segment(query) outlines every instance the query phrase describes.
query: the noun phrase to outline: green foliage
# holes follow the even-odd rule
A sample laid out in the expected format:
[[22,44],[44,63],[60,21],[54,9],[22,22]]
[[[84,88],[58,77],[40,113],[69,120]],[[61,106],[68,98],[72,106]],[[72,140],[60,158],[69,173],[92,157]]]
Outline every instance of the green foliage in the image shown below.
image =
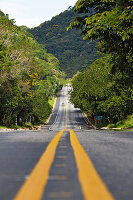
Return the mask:
[[4,126],[0,126],[0,129],[6,129],[8,127]]
[[116,127],[119,128],[133,128],[133,115],[129,115],[124,121],[119,121],[117,124],[116,122]]
[[23,125],[27,128],[32,128],[34,126],[30,123],[32,122],[27,122]]
[[56,92],[60,86],[60,79],[62,80],[65,76],[65,74],[59,70],[59,61],[52,54],[48,54],[46,50],[43,45],[38,44],[31,34],[26,31],[26,27],[17,27],[12,20],[8,19],[8,16],[0,13],[0,124],[10,126],[17,124],[22,125],[28,122],[39,123],[43,123],[47,118],[51,111],[51,107],[48,102],[48,99],[52,96],[56,94]]
[[[89,16],[85,14],[81,17],[79,17],[75,18],[75,21],[70,24],[69,29],[75,28],[82,28],[82,33],[86,35],[85,36],[84,39],[99,40],[99,50],[102,52],[112,54],[114,61],[114,66],[112,70],[116,72],[116,71],[120,70],[122,72],[126,70],[127,71],[131,73],[133,69],[132,68],[133,65],[132,58],[133,47],[132,42],[133,34],[132,19],[133,5],[133,1],[131,0],[126,0],[128,1],[122,0],[123,1],[117,0],[101,0],[97,1],[93,0],[80,0],[76,3],[75,8],[75,12],[81,13],[84,12],[90,12],[93,13]],[[91,9],[95,11],[91,12]]]
[[3,13],[0,9],[0,17],[1,17],[5,16],[4,11]]
[[133,115],[129,115],[126,120],[124,120],[122,128],[133,128]]
[[116,128],[116,125],[114,124],[110,124],[109,123],[108,128]]
[[132,40],[133,36],[132,17],[133,7],[133,0],[112,0],[79,0],[75,5],[74,11],[78,13],[82,13],[82,15],[75,18],[74,22],[71,22],[68,29],[78,28],[82,30],[82,34],[84,34],[84,40],[99,40],[98,46],[101,53],[108,55],[96,61],[91,65],[90,69],[83,72],[75,76],[72,81],[73,89],[71,95],[71,99],[74,104],[82,109],[87,112],[87,114],[93,118],[96,115],[102,115],[111,123],[116,123],[117,121],[124,120],[128,114],[129,115],[133,113],[133,62],[132,58],[133,50],[133,44]]
[[104,116],[108,122],[112,122],[115,123],[115,122],[120,120],[124,120],[126,116],[132,113],[133,103],[132,88],[126,85],[124,88],[124,83],[122,74],[113,75],[111,72],[113,66],[111,56],[107,55],[97,60],[91,65],[89,69],[81,73],[79,73],[73,77],[72,81],[72,85],[73,89],[71,93],[71,101],[74,103],[75,107],[78,107],[85,111],[93,120],[96,115]]
[[51,107],[52,109],[55,101],[55,99],[53,97],[50,97],[48,101],[48,102]]
[[29,30],[29,32],[33,34],[39,43],[45,44],[45,46],[47,49],[49,53],[51,53],[59,59],[60,63],[61,69],[66,72],[68,77],[72,77],[77,71],[82,71],[97,58],[98,58],[96,44],[95,40],[94,42],[90,41],[86,43],[86,42],[82,40],[82,37],[80,37],[79,31],[71,31],[71,30],[67,32],[66,29],[71,21],[73,21],[76,15],[73,11],[73,10],[74,9],[70,8],[59,15],[58,15],[52,18],[52,20],[43,23],[39,26]]
[[124,120],[122,121],[118,121],[116,124],[110,124],[106,127],[111,128],[119,128],[124,129],[129,128],[133,128],[133,115],[131,115],[127,116],[128,117]]

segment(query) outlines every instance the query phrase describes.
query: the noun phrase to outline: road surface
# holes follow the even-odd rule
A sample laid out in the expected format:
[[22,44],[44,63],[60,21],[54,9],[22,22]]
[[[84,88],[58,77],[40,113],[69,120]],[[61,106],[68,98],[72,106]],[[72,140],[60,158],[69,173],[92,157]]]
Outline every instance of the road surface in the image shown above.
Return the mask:
[[32,200],[36,199],[51,200],[81,200],[85,199],[96,200],[108,200],[112,199],[121,200],[132,200],[133,198],[133,132],[119,131],[102,131],[94,130],[91,126],[87,125],[79,109],[76,109],[69,101],[69,97],[68,93],[71,88],[69,87],[63,87],[62,91],[58,94],[56,105],[52,116],[48,124],[38,131],[0,131],[0,200]]

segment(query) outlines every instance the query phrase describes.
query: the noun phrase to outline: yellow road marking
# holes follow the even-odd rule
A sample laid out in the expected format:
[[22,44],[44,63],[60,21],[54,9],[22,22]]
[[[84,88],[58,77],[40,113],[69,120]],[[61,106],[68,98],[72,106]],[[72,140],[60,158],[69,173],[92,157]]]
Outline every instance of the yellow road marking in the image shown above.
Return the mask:
[[71,143],[74,153],[78,169],[78,176],[82,190],[85,200],[114,200],[113,196],[112,196],[103,182],[96,171],[91,161],[81,145],[78,140],[73,130],[70,130],[70,137]]
[[50,168],[54,159],[55,154],[57,146],[59,142],[59,140],[64,130],[62,130],[55,136],[49,144],[46,150],[41,157],[39,161],[33,170],[29,177],[20,190],[14,199],[15,200],[37,200],[41,199],[45,187],[48,179]]
[[[67,98],[66,100],[66,110],[65,123],[65,130],[67,130]],[[67,96],[67,93],[66,94]]]

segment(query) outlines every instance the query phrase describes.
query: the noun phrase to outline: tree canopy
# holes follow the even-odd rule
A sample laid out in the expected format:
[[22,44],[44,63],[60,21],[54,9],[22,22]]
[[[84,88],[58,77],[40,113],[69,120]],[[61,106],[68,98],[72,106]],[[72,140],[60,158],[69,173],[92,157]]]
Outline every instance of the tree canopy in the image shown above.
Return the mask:
[[[84,40],[98,40],[99,42],[99,50],[104,53],[110,53],[113,55],[113,59],[117,62],[114,62],[114,66],[113,70],[116,70],[125,71],[126,69],[131,71],[132,66],[133,64],[131,58],[131,56],[133,52],[133,40],[132,42],[133,34],[132,18],[133,8],[133,1],[131,0],[97,0],[80,0],[75,4],[75,8],[74,11],[78,13],[84,13],[84,15],[80,17],[76,17],[74,21],[70,24],[69,29],[76,27],[77,28],[81,28],[82,30],[82,34],[84,34]],[[93,13],[89,16],[85,14],[89,12]]]
[[[74,105],[87,113],[90,118],[90,119],[94,120],[94,117],[98,115],[103,116],[106,120],[109,124],[109,122],[116,123],[117,121],[124,120],[126,116],[132,114],[133,112],[133,92],[132,87],[126,86],[125,81],[122,77],[123,77],[121,73],[117,73],[113,76],[111,72],[113,65],[112,60],[110,55],[106,55],[106,56],[96,60],[89,68],[83,72],[78,73],[73,77],[72,82],[72,87],[73,89],[71,93],[71,100]],[[118,83],[118,79],[122,81],[119,81]]]
[[[123,120],[127,115],[133,113],[133,45],[133,27],[132,22],[133,4],[133,0],[79,0],[75,5],[74,11],[78,13],[82,13],[82,16],[76,17],[74,21],[70,23],[69,28],[67,29],[79,28],[84,36],[83,40],[98,40],[98,47],[99,51],[103,54],[103,58],[96,61],[91,65],[90,70],[87,70],[82,73],[78,74],[74,77],[72,82],[73,88],[71,95],[71,99],[74,104],[87,112],[90,116],[99,115],[103,115],[111,121],[115,122],[119,120]],[[88,13],[92,13],[89,16]]]
[[10,126],[13,124],[24,124],[30,120],[34,123],[38,123],[45,122],[50,113],[52,108],[49,104],[49,100],[56,92],[60,87],[61,81],[65,76],[65,74],[59,70],[59,62],[57,58],[50,54],[49,55],[43,45],[38,44],[31,34],[26,31],[26,27],[17,27],[14,23],[14,21],[9,19],[8,16],[1,12],[0,17],[0,124]]

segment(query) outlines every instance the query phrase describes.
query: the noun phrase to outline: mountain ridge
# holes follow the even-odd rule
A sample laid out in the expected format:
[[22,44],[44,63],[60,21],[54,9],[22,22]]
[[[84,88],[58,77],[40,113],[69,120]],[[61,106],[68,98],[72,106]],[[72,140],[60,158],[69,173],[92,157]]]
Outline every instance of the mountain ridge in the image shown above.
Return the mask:
[[70,22],[74,20],[74,19],[77,15],[73,12],[73,8],[69,6],[69,9],[52,18],[52,19],[43,23],[42,23],[38,26],[29,30],[29,32],[33,34],[35,38],[39,43],[44,44],[48,52],[52,54],[59,59],[60,63],[61,70],[65,71],[66,72],[68,77],[72,77],[78,71],[82,71],[87,67],[95,60],[98,58],[96,43],[96,41],[85,41],[83,40],[83,36],[80,36],[80,31],[78,30],[72,30],[66,31],[66,28],[69,26]]

